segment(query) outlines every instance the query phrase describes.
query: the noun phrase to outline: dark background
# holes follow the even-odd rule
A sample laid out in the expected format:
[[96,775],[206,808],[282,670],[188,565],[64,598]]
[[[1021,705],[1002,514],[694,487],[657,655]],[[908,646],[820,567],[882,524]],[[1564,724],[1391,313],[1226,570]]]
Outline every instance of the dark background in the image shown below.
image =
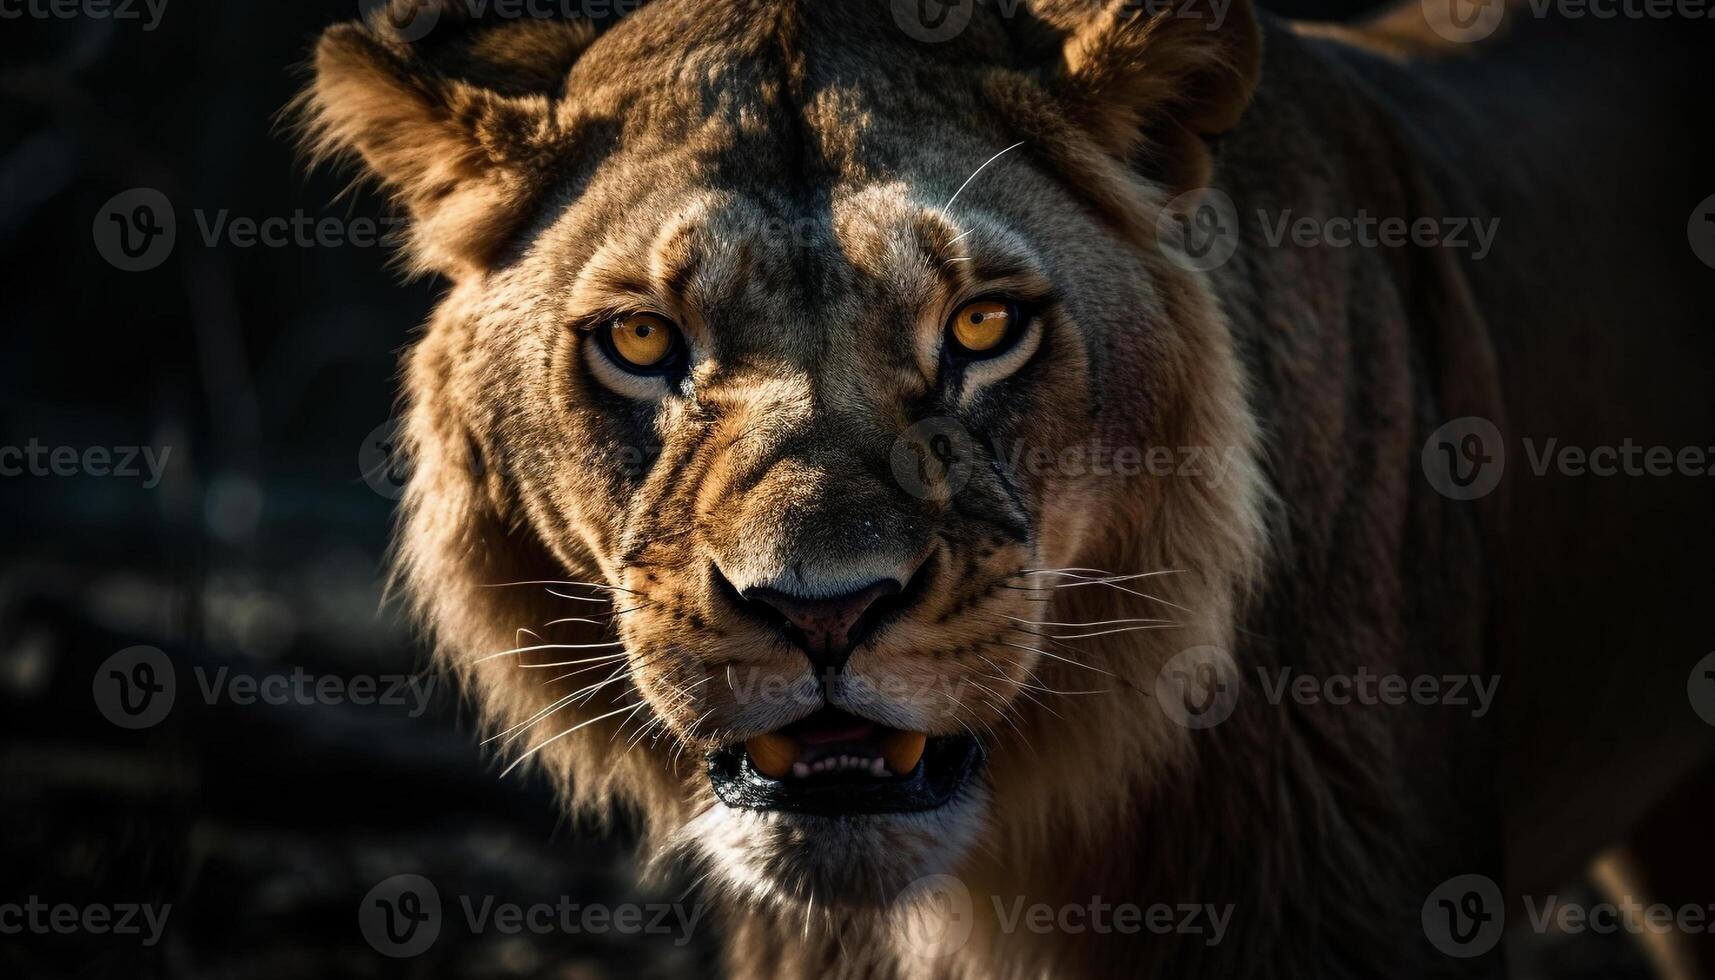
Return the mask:
[[[401,283],[383,247],[269,247],[205,241],[203,225],[219,218],[383,217],[386,208],[371,194],[342,196],[343,176],[305,173],[275,118],[303,81],[299,67],[320,28],[358,14],[357,0],[169,0],[159,24],[85,18],[0,20],[0,446],[171,447],[164,480],[148,489],[142,476],[0,476],[0,901],[172,903],[164,940],[151,950],[115,936],[0,936],[0,972],[12,977],[692,976],[709,971],[717,939],[706,925],[683,947],[666,937],[468,935],[455,912],[430,951],[412,959],[383,958],[361,938],[355,912],[368,889],[394,873],[423,873],[443,895],[496,895],[503,902],[676,900],[685,882],[639,885],[624,826],[603,832],[564,821],[539,779],[501,775],[478,746],[457,698],[442,685],[419,718],[406,706],[205,704],[191,670],[396,676],[420,671],[424,658],[380,588],[392,501],[384,478],[360,472],[360,453],[390,416],[398,353],[435,298],[436,282]],[[166,721],[138,732],[111,725],[92,700],[92,679],[107,656],[140,643],[166,650],[178,668],[178,700]],[[172,255],[150,271],[120,272],[96,250],[97,215],[114,195],[140,186],[163,192],[177,217]],[[1627,977],[1639,964],[1621,940],[1544,941],[1518,955],[1524,976]],[[1345,15],[1368,6],[1355,0],[1264,4],[1287,14]]]

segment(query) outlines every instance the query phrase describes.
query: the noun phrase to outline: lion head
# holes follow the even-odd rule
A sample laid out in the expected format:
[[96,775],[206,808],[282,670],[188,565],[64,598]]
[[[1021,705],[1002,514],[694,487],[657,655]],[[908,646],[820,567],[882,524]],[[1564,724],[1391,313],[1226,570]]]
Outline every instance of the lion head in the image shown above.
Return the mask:
[[475,695],[500,747],[550,773],[574,807],[629,807],[645,816],[655,847],[706,859],[735,891],[765,904],[866,907],[925,874],[1022,875],[1095,841],[1188,752],[1183,728],[1154,694],[1164,662],[1184,650],[1221,649],[1259,549],[1262,490],[1241,367],[1205,278],[1157,236],[1172,198],[1207,179],[1208,140],[1236,119],[1258,74],[1257,30],[1242,2],[1219,23],[1132,4],[1037,3],[1008,12],[967,4],[958,31],[911,22],[916,3],[762,0],[656,0],[607,27],[568,21],[482,21],[446,8],[395,3],[392,17],[333,28],[321,39],[304,108],[315,148],[353,155],[410,212],[410,265],[451,284],[407,361],[405,439],[413,465],[398,538],[400,579],[443,659]]

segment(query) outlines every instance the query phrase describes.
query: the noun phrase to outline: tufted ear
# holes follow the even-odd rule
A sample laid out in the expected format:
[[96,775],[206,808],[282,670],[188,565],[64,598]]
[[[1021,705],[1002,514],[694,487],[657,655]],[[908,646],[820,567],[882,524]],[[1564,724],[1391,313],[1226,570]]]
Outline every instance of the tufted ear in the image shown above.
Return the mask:
[[1191,0],[1160,0],[1151,4],[1130,0],[1059,0],[1060,22],[1068,31],[1050,85],[1071,119],[1113,155],[1129,160],[1145,147],[1154,174],[1178,186],[1197,186],[1207,179],[1208,159],[1206,140],[1233,127],[1248,104],[1261,72],[1261,35],[1249,0],[1233,0],[1222,14],[1220,5]]
[[522,224],[550,166],[567,151],[573,136],[555,111],[568,72],[597,32],[593,25],[579,21],[513,20],[495,27],[474,21],[461,1],[395,0],[363,22],[329,28],[315,48],[313,81],[295,105],[305,142],[315,161],[351,155],[406,209],[411,220],[405,255],[415,271],[439,271],[455,278],[485,268],[504,241]]

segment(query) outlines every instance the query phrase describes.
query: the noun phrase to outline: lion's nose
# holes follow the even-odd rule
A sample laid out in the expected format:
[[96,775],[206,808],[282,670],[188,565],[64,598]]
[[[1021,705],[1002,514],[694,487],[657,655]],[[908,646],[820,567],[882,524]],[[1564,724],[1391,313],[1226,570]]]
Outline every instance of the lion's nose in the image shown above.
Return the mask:
[[742,601],[757,615],[775,623],[790,640],[805,651],[816,667],[832,671],[841,670],[853,649],[871,635],[897,603],[889,601],[903,592],[900,583],[889,578],[876,581],[857,590],[831,597],[807,597],[764,587],[752,587],[741,593]]

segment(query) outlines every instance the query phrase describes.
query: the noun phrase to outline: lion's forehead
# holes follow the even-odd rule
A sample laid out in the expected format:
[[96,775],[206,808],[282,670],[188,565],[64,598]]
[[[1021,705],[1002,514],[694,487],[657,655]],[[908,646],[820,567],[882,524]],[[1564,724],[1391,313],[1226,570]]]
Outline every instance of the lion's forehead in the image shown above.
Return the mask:
[[[801,197],[695,183],[658,191],[617,213],[570,215],[572,244],[553,243],[537,251],[544,261],[565,266],[571,284],[565,295],[572,317],[640,303],[666,308],[697,341],[735,353],[801,337],[836,343],[841,337],[884,338],[896,333],[907,342],[917,319],[946,288],[945,273],[962,270],[938,266],[957,254],[949,246],[963,244],[959,254],[1005,239],[996,221],[975,210],[950,218],[904,181],[839,186]],[[1026,250],[1016,239],[1006,239],[1009,257]],[[575,240],[581,234],[590,237],[581,247]]]
[[876,119],[890,117],[920,122],[932,115],[967,116],[980,97],[980,79],[986,70],[1015,65],[1021,58],[1003,18],[987,13],[956,35],[926,44],[903,24],[892,0],[861,0],[821,4],[784,4],[769,0],[710,0],[693,4],[648,4],[604,33],[580,58],[567,83],[584,104],[620,110],[639,133],[701,125],[712,119],[729,121],[735,131],[779,136],[782,121],[827,143],[821,150],[837,154],[836,142]]

